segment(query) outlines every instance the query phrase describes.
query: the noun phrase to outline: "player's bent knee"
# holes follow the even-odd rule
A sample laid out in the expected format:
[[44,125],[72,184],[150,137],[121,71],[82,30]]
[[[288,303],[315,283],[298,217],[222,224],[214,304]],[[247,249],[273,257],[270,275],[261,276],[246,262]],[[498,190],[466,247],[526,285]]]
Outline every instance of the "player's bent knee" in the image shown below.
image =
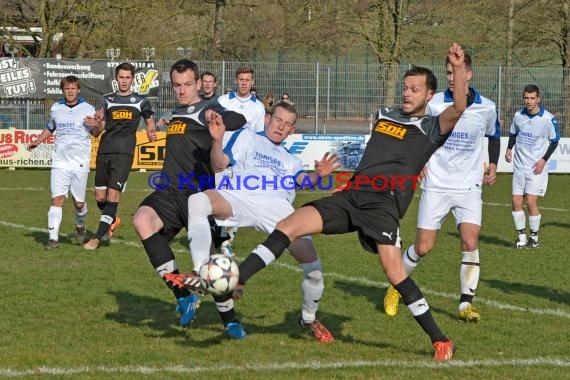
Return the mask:
[[419,243],[421,244],[416,244],[415,250],[416,254],[420,257],[426,256],[433,248],[433,244],[429,243]]
[[315,282],[316,283],[321,281],[323,277],[322,266],[320,260],[317,260],[311,263],[302,264],[303,271],[304,273],[304,277],[311,282]]

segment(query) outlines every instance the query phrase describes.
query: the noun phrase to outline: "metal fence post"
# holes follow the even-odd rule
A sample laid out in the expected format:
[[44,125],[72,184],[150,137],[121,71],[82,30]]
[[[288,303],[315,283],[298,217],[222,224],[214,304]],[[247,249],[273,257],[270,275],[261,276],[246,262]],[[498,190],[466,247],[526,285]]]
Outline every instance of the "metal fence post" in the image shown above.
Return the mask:
[[500,115],[501,117],[501,106],[502,100],[501,102],[502,94],[502,79],[501,74],[502,70],[501,69],[501,65],[499,65],[498,70],[498,86],[497,107],[497,120],[501,120]]
[[30,129],[30,99],[26,99],[26,128],[27,130]]
[[225,70],[226,62],[224,59],[222,62],[222,76],[221,80],[222,88],[220,89],[218,89],[220,93],[218,94],[221,95],[225,93]]
[[319,133],[318,132],[319,109],[319,70],[320,70],[319,66],[319,62],[317,62],[316,65],[316,85],[315,106],[315,134]]

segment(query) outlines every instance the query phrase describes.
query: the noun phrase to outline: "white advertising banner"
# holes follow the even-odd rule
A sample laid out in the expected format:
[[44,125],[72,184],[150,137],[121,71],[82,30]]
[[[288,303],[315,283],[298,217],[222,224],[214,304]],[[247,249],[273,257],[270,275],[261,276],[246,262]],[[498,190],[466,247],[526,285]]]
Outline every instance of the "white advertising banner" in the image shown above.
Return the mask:
[[[339,154],[342,166],[339,170],[343,171],[355,169],[362,157],[369,135],[316,134],[295,134],[288,137],[283,144],[291,153],[298,155],[307,170],[313,170],[315,160],[320,160],[326,152]],[[51,157],[54,151],[53,136],[49,138],[46,142],[31,152],[26,151],[26,146],[41,133],[41,130],[28,130],[6,129],[0,131],[0,167],[11,167],[48,168],[51,164]],[[570,138],[561,138],[558,146],[548,162],[550,173],[570,173]],[[512,164],[506,162],[504,157],[509,137],[501,137],[501,153],[498,165],[498,172],[512,172]],[[161,164],[158,160],[155,165],[146,169],[153,170],[160,170]],[[485,155],[487,155],[487,139],[485,139]],[[138,168],[135,161],[133,168]],[[98,144],[94,144],[94,151]]]

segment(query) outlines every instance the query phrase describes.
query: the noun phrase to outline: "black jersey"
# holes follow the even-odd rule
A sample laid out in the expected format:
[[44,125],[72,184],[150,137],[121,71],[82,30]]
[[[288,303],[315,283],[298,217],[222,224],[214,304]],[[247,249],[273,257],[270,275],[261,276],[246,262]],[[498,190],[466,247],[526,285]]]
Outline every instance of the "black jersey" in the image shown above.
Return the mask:
[[371,135],[363,156],[351,179],[352,185],[362,191],[391,191],[395,195],[400,213],[401,218],[404,214],[412,199],[419,173],[435,150],[444,144],[449,134],[443,135],[441,133],[438,116],[431,116],[411,117],[403,114],[401,109],[382,108],[378,110],[376,121],[373,124]]
[[134,92],[127,96],[120,96],[117,92],[104,95],[102,99],[102,105],[105,115],[105,132],[102,136],[99,146],[98,153],[113,153],[134,155],[134,151],[136,144],[136,132],[141,121],[141,117],[145,119],[152,117],[153,113],[150,102],[147,98]]
[[199,96],[204,100],[218,100],[216,99],[220,96],[214,93],[214,94],[210,96],[206,96],[203,94]]
[[247,124],[244,116],[236,112],[228,111],[215,100],[211,101],[201,100],[200,102],[187,106],[177,105],[173,111],[167,128],[166,139],[166,149],[164,163],[162,171],[168,183],[162,182],[164,186],[171,190],[203,190],[214,186],[214,174],[210,162],[210,155],[212,144],[212,139],[205,118],[205,111],[211,109],[221,115],[227,131],[234,131]]

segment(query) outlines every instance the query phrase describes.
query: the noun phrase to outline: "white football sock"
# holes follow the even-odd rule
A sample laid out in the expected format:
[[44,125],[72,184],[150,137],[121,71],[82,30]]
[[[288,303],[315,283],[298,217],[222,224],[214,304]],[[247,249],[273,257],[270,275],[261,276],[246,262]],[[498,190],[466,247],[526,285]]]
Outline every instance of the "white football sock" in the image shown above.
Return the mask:
[[[512,215],[514,221],[515,229],[518,231],[527,229],[526,228],[526,219],[524,211],[514,211],[513,210]],[[518,239],[519,237],[519,241],[526,242],[526,232],[523,236],[523,234],[519,234]]]
[[[460,274],[461,294],[464,294],[474,296],[477,288],[480,274],[480,269],[479,250],[477,249],[470,252],[463,252],[463,256],[460,269]],[[465,302],[459,305],[461,310],[470,304]]]
[[[531,236],[536,243],[538,240],[538,232],[540,228],[541,216],[540,214],[535,216],[530,216],[530,214],[528,218],[529,220],[529,227],[531,232]],[[534,235],[532,234],[535,233]]]
[[60,226],[62,219],[62,207],[51,206],[48,212],[48,225],[49,239],[58,241],[59,231]]
[[302,283],[303,301],[303,306],[301,316],[303,322],[311,323],[315,320],[318,307],[324,291],[324,285],[322,267],[320,260],[317,260],[311,263],[303,264],[302,265],[304,276]]
[[188,239],[190,251],[193,263],[193,270],[199,272],[202,263],[208,259],[210,255],[210,249],[212,244],[212,240],[210,226],[208,220],[208,216],[212,214],[212,209],[210,201],[206,194],[202,193],[196,193],[189,197],[188,204]]
[[407,274],[410,275],[414,269],[415,269],[419,262],[421,258],[416,254],[414,245],[412,245],[406,249],[403,254],[402,257],[404,268]]
[[84,226],[85,224],[85,220],[88,210],[87,206],[87,202],[84,202],[82,208],[80,209],[75,208],[75,222],[76,226]]

